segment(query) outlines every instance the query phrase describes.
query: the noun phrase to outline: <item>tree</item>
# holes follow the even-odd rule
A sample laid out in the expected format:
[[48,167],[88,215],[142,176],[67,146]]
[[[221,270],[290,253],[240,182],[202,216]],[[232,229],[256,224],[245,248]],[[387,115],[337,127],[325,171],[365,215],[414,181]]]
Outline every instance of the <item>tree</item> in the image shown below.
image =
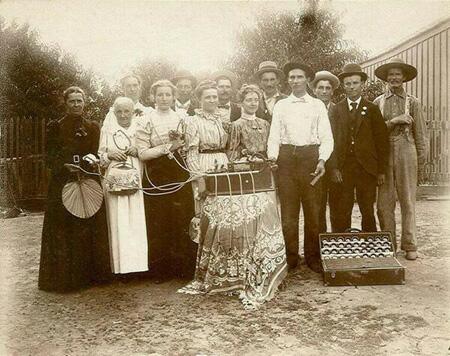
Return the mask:
[[62,96],[63,90],[72,85],[77,85],[84,89],[87,95],[86,109],[91,118],[98,119],[104,116],[109,106],[111,92],[107,84],[101,79],[95,76],[93,72],[85,69],[77,63],[74,57],[64,52],[57,45],[46,45],[40,42],[37,32],[30,29],[28,25],[20,26],[16,24],[6,25],[5,21],[0,18],[0,46],[1,50],[0,63],[0,74],[2,81],[0,92],[0,103],[5,117],[43,117],[47,119],[55,119],[60,117],[64,111]]
[[175,64],[164,58],[150,59],[146,58],[137,64],[132,68],[132,72],[137,75],[142,79],[142,91],[141,98],[144,105],[151,105],[151,100],[149,94],[150,89],[152,84],[156,81],[162,79],[171,79],[174,75],[177,68]]
[[343,27],[339,20],[338,16],[329,10],[319,7],[318,1],[309,1],[306,6],[301,6],[297,13],[293,13],[261,14],[257,16],[255,26],[242,28],[236,35],[235,52],[225,64],[230,67],[240,76],[243,81],[251,81],[253,75],[257,69],[260,62],[266,60],[275,60],[280,66],[289,61],[299,61],[309,64],[313,70],[328,70],[334,73],[338,73],[346,62],[360,62],[367,56],[351,42],[343,39]]

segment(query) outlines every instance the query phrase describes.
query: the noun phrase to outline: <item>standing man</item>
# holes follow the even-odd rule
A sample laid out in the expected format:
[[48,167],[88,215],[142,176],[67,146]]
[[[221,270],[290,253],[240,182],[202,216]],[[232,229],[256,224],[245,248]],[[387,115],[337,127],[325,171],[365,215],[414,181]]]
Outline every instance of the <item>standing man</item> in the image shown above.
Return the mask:
[[313,180],[322,176],[325,172],[325,163],[333,151],[333,138],[325,105],[319,100],[308,95],[306,89],[308,82],[314,77],[314,73],[309,66],[301,63],[287,63],[283,69],[293,93],[285,99],[278,102],[274,108],[268,143],[268,157],[272,160],[277,160],[279,171],[279,194],[281,209],[283,233],[285,240],[288,265],[291,271],[297,266],[299,259],[299,222],[300,204],[303,208],[304,220],[304,250],[306,263],[314,272],[322,272],[319,249],[319,217],[321,193],[321,184],[320,180],[313,185]]
[[371,232],[377,231],[374,213],[374,207],[377,186],[383,185],[385,178],[384,173],[387,167],[388,153],[388,138],[387,129],[380,111],[377,106],[361,97],[363,86],[367,78],[367,74],[363,72],[360,66],[356,64],[346,64],[338,77],[345,88],[346,98],[341,101],[332,109],[333,125],[335,144],[334,159],[336,159],[336,165],[332,173],[332,181],[330,189],[330,211],[337,219],[336,232],[344,232],[351,227],[351,219],[355,193],[358,204],[362,217],[362,231]]
[[197,106],[192,101],[192,93],[196,86],[196,79],[189,71],[185,70],[181,70],[176,73],[174,77],[171,81],[175,85],[177,89],[176,93],[176,97],[174,105],[174,110],[182,116],[194,116],[194,110]]
[[[134,74],[128,74],[120,79],[121,88],[123,92],[124,96],[129,98],[133,101],[134,105],[134,118],[140,118],[154,110],[150,107],[145,107],[140,101],[141,94],[142,90],[140,77]],[[111,107],[104,120],[101,126],[105,127],[116,120],[113,107]]]
[[[313,91],[316,97],[324,103],[327,109],[329,116],[332,109],[335,105],[331,100],[334,92],[339,86],[339,78],[327,71],[320,71],[315,74],[314,80],[310,82],[310,87]],[[320,208],[320,231],[327,231],[326,214],[326,208],[328,199],[329,183],[331,176],[329,173],[334,168],[333,163],[334,165],[333,154],[326,163],[326,174],[323,179],[321,207]],[[330,213],[330,218],[332,229],[332,231],[335,231],[336,225],[336,217]],[[330,116],[329,118],[331,127],[333,128],[333,123]]]
[[275,105],[278,101],[287,97],[287,96],[279,92],[279,88],[280,82],[283,77],[283,73],[277,66],[275,62],[271,61],[264,61],[259,64],[258,71],[254,74],[255,81],[257,81],[263,91],[263,97],[259,103],[259,107],[256,113],[256,116],[265,120],[270,123],[272,119],[273,109]]
[[231,101],[233,95],[233,91],[237,88],[238,83],[237,76],[233,72],[226,70],[222,70],[216,72],[212,74],[212,80],[216,81],[217,85],[219,102],[218,109],[220,113],[222,121],[227,123],[235,121],[241,117],[241,108],[236,104]]
[[395,58],[375,69],[375,75],[388,84],[387,92],[375,99],[374,103],[380,108],[388,129],[390,145],[389,164],[385,172],[386,178],[385,184],[380,187],[378,191],[377,212],[382,230],[392,231],[396,247],[396,231],[395,216],[396,194],[400,203],[402,228],[401,239],[401,249],[406,251],[406,258],[414,261],[417,257],[415,211],[416,192],[418,168],[423,167],[426,158],[427,136],[425,123],[422,115],[420,102],[413,96],[406,93],[403,87],[403,83],[413,80],[417,75],[416,68],[403,62],[403,59]]

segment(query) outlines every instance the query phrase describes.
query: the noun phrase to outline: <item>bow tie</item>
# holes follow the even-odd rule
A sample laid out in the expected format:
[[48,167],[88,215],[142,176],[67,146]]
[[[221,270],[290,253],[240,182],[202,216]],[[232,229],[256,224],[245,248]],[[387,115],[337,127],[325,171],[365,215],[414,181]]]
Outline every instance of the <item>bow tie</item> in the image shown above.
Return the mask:
[[219,103],[218,108],[221,109],[228,109],[226,110],[230,109],[230,105],[229,104],[221,105]]

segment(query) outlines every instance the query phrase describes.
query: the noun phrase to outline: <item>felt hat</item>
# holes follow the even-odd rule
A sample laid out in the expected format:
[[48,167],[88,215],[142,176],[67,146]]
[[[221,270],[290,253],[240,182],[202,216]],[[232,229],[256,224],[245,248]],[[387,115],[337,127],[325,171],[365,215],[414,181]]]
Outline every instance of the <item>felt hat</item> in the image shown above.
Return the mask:
[[287,62],[283,67],[283,71],[286,77],[290,76],[289,75],[289,72],[294,69],[300,69],[304,71],[306,75],[309,79],[313,79],[314,77],[314,71],[307,65],[302,63],[296,62]]
[[375,69],[375,75],[384,81],[387,81],[387,76],[389,69],[393,68],[397,68],[401,69],[405,77],[404,82],[412,81],[417,75],[417,70],[414,66],[407,64],[400,58],[392,58],[386,63],[382,65]]
[[283,71],[278,68],[277,64],[273,61],[264,61],[259,64],[258,71],[254,74],[254,78],[257,79],[264,73],[271,72],[275,73],[280,79],[283,77]]
[[329,81],[334,90],[339,87],[340,83],[339,78],[330,72],[328,71],[318,71],[317,73],[316,71],[314,78],[309,84],[310,88],[314,89],[319,81],[324,80],[325,80]]
[[346,77],[354,75],[360,75],[363,81],[366,81],[368,77],[366,73],[362,71],[362,70],[361,66],[355,63],[350,63],[345,65],[344,64],[343,70],[338,76],[341,82],[345,77]]

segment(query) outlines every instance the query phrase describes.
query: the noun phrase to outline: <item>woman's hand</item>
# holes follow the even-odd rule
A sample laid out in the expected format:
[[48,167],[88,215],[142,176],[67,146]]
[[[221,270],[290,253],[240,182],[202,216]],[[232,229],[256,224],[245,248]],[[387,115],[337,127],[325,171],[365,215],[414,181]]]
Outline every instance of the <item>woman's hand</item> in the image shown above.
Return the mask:
[[107,156],[109,160],[122,161],[126,161],[127,159],[127,154],[123,152],[117,151],[113,152],[108,152]]
[[180,139],[182,138],[178,138],[174,140],[171,140],[170,143],[172,144],[170,148],[168,149],[172,152],[173,152],[184,146],[185,144],[184,140]]
[[128,148],[125,152],[125,154],[129,156],[136,157],[138,156],[137,148],[132,146],[133,147]]

